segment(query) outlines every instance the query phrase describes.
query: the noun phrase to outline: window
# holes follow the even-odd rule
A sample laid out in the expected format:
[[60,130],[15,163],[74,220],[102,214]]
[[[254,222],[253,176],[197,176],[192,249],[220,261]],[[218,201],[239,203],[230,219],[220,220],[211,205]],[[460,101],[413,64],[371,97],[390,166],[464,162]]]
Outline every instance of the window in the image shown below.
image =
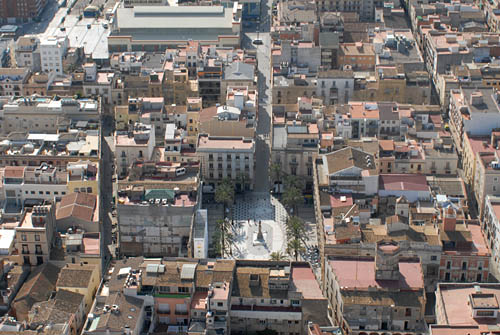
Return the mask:
[[39,191],[39,195],[43,195],[43,191]]
[[46,191],[46,193],[45,191],[46,195],[50,195],[50,191]]
[[219,307],[223,307],[223,302],[217,302],[217,306]]
[[411,316],[411,308],[406,308],[405,315],[407,317]]
[[436,261],[437,260],[437,256],[433,255],[431,257],[431,261]]
[[21,240],[23,241],[27,241],[27,236],[24,234],[21,235]]
[[447,263],[446,268],[449,269],[451,268],[451,261],[447,261]]
[[35,241],[40,241],[40,235],[39,234],[35,234]]
[[462,265],[462,270],[466,270],[467,268],[467,262],[463,262]]
[[31,194],[34,195],[35,193],[35,191],[31,191]]
[[187,287],[178,287],[178,292],[181,293],[189,293],[189,288]]

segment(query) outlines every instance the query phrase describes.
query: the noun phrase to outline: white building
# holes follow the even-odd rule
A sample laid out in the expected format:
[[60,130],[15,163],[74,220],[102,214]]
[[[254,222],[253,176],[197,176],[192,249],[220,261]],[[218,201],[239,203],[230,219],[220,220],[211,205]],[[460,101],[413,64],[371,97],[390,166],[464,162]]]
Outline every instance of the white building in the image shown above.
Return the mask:
[[245,188],[253,189],[254,179],[254,165],[255,143],[253,139],[246,139],[242,137],[222,137],[210,136],[203,134],[198,137],[197,153],[202,163],[202,174],[206,181],[212,181],[221,180],[224,178],[229,178],[235,181],[237,189],[242,187],[240,176],[245,174]]
[[64,37],[49,37],[40,41],[40,48],[41,68],[43,72],[50,72],[63,73],[63,59],[66,53],[68,47],[69,41],[65,35]]
[[500,197],[491,195],[487,195],[485,200],[484,215],[482,222],[482,227],[484,234],[484,236],[487,240],[490,247],[492,258],[492,266],[490,269],[497,273],[500,263],[500,243],[499,239],[500,225]]
[[194,258],[198,258],[203,259],[208,257],[208,215],[206,209],[198,209],[195,215],[195,225],[193,231],[194,236],[193,239],[193,250]]

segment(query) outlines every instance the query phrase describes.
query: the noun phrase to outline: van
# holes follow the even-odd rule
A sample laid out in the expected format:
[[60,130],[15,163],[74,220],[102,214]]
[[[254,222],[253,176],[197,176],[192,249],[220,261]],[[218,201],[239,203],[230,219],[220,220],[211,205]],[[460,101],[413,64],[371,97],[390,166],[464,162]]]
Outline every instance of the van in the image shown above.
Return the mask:
[[177,168],[175,172],[176,172],[176,176],[181,176],[185,174],[186,174],[186,169],[184,168]]

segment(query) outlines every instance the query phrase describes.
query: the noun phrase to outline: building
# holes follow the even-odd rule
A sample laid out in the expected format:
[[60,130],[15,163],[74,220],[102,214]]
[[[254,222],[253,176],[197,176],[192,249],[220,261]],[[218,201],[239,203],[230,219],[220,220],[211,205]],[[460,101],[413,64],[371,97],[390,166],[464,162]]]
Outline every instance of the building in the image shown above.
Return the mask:
[[311,191],[313,187],[313,163],[317,158],[319,151],[319,132],[316,124],[298,123],[294,122],[294,124],[274,124],[272,133],[273,137],[271,157],[272,163],[279,165],[284,173],[296,176],[304,180],[304,185],[306,190]]
[[48,263],[34,269],[30,274],[26,281],[22,286],[14,300],[11,309],[9,313],[14,316],[15,316],[18,321],[28,320],[28,316],[31,309],[35,303],[47,301],[56,287],[56,283],[58,279],[60,268],[50,263]]
[[24,215],[18,227],[16,227],[16,248],[19,254],[21,264],[32,265],[40,265],[48,262],[51,250],[55,242],[54,238],[55,232],[55,205],[50,203],[39,206],[35,206],[30,210],[26,210]]
[[344,104],[348,103],[353,94],[354,88],[354,73],[349,70],[330,70],[328,71],[320,71],[318,75],[316,91],[316,96],[322,97],[326,105]]
[[128,175],[128,170],[132,163],[139,159],[148,161],[152,159],[153,152],[155,145],[155,128],[154,126],[137,123],[132,127],[134,128],[128,130],[128,132],[117,132],[115,138],[115,157],[117,165],[117,173],[123,176]]
[[498,103],[498,94],[496,90],[489,88],[478,89],[470,88],[462,88],[459,90],[452,90],[450,97],[450,107],[449,111],[450,117],[450,129],[459,152],[463,147],[466,132],[470,136],[490,136],[493,130],[500,127],[500,109]]
[[221,96],[222,98],[220,102],[222,104],[226,103],[226,99],[228,92],[228,87],[246,87],[250,90],[251,89],[255,89],[256,85],[255,68],[254,64],[249,64],[237,61],[238,62],[233,62],[227,66],[224,67],[224,71],[223,76],[221,79]]
[[100,268],[94,264],[85,264],[81,263],[79,264],[67,264],[60,270],[58,279],[56,285],[56,290],[59,291],[64,290],[83,295],[84,301],[84,308],[85,314],[89,312],[93,304],[94,297],[100,284],[101,279],[100,276]]
[[22,96],[24,91],[24,86],[27,82],[29,78],[30,74],[29,68],[0,68],[0,94],[3,96]]
[[457,212],[451,205],[447,208],[443,208],[441,215],[440,239],[443,247],[439,272],[439,279],[442,281],[480,282],[488,280],[490,259],[491,254],[479,225],[473,222],[468,223],[459,217],[457,218]]
[[255,166],[255,162],[254,158],[255,152],[255,143],[253,139],[247,139],[240,137],[218,137],[200,134],[198,139],[197,150],[197,154],[202,165],[201,173],[205,181],[209,184],[213,184],[225,178],[229,178],[236,181],[238,187],[242,188],[240,177],[241,173],[245,175],[245,188],[253,189],[255,178],[254,172]]
[[493,153],[487,153],[479,154],[476,160],[475,176],[473,188],[474,196],[473,202],[477,207],[479,211],[479,218],[483,219],[484,213],[485,199],[487,195],[500,195],[500,186],[498,183],[500,176],[500,169],[499,156],[497,150]]
[[57,328],[60,325],[63,329],[67,327],[69,328],[69,335],[77,335],[81,330],[85,319],[84,296],[81,294],[66,290],[58,290],[54,297],[47,301],[35,303],[29,313],[28,322],[30,328],[49,327]]
[[41,62],[39,46],[40,41],[39,38],[33,35],[26,35],[18,38],[16,42],[15,49],[15,62],[18,67],[26,68],[30,68],[32,72],[37,72],[41,70]]
[[[231,46],[235,47],[240,45],[240,38],[241,20],[239,12],[233,13],[233,8],[225,8],[221,6],[135,6],[118,8],[115,17],[115,22],[111,34],[108,38],[108,47],[110,52],[137,51],[141,50],[150,51],[163,51],[169,47],[187,43],[189,40],[198,41],[203,45]],[[148,35],[148,41],[143,40],[144,33]],[[151,29],[155,30],[153,35]]]
[[359,18],[362,20],[367,21],[373,20],[375,17],[375,6],[378,2],[371,0],[342,1],[325,0],[327,1],[315,1],[319,12],[341,12],[354,13],[359,14]]
[[39,45],[40,51],[41,70],[44,72],[55,72],[61,74],[64,72],[63,67],[63,60],[66,54],[67,48],[68,50],[69,41],[67,37],[50,37],[41,40]]
[[376,60],[373,44],[361,42],[357,42],[353,43],[341,43],[339,47],[338,60],[338,66],[341,68],[349,68],[356,71],[363,71],[372,70],[375,68]]
[[491,271],[494,273],[498,273],[500,269],[499,265],[500,263],[500,245],[496,237],[500,231],[500,197],[490,195],[486,195],[483,219],[481,222],[481,227],[492,255],[490,266]]
[[317,168],[318,184],[322,186],[327,187],[337,192],[344,193],[356,193],[372,195],[377,193],[379,185],[378,171],[376,167],[375,159],[373,155],[353,147],[348,147],[326,154],[320,156],[321,161],[316,164]]
[[175,183],[171,189],[145,189],[141,187],[130,188],[126,191],[119,191],[117,210],[121,254],[129,256],[140,256],[159,257],[165,255],[176,257],[188,256],[188,243],[197,205],[197,195],[195,191],[175,190]]
[[424,316],[426,301],[423,276],[421,266],[418,261],[402,261],[399,256],[400,252],[398,244],[392,241],[382,241],[377,244],[375,258],[368,258],[348,259],[339,257],[326,260],[325,295],[328,299],[331,307],[330,316],[342,329],[347,334],[363,335],[374,332],[394,334],[407,331],[418,334],[423,334],[427,331]]
[[458,283],[440,283],[436,292],[436,304],[435,308],[436,320],[435,324],[430,325],[430,335],[461,334],[479,335],[482,334],[494,334],[495,330],[500,326],[498,322],[498,304],[500,289],[499,284],[480,283],[482,284]]
[[[211,259],[191,259],[185,258],[147,259],[140,257],[116,262],[109,281],[104,284],[102,291],[97,293],[96,302],[84,329],[84,334],[106,334],[106,325],[110,334],[121,334],[125,324],[130,330],[129,334],[140,334],[133,329],[143,329],[145,320],[150,330],[163,329],[169,333],[210,334],[243,334],[267,329],[306,334],[309,321],[325,328],[330,325],[326,314],[328,302],[323,296],[312,270],[306,262],[284,262]],[[114,320],[120,316],[117,309],[123,314],[130,314],[120,324]],[[139,319],[134,312],[140,312],[142,308],[148,311]],[[136,307],[130,311],[132,301]],[[122,300],[114,300],[117,296]]]
[[379,181],[379,190],[378,192],[379,196],[384,197],[392,196],[397,198],[404,196],[409,202],[413,203],[419,200],[431,200],[431,191],[428,185],[425,175],[417,174],[381,174]]
[[39,134],[30,134],[32,138],[40,140],[51,137],[44,134],[53,134],[52,138],[62,136],[55,133],[63,133],[72,126],[76,127],[77,121],[86,121],[89,128],[98,129],[98,122],[100,118],[101,108],[99,100],[89,99],[75,99],[72,97],[59,97],[55,98],[51,97],[28,97],[14,97],[5,102],[2,107],[1,112],[3,112],[3,121],[0,129],[0,133],[7,135],[12,132],[36,132]]
[[56,227],[58,232],[65,232],[72,228],[74,229],[79,228],[86,232],[99,232],[101,229],[99,222],[99,208],[97,195],[80,192],[72,193],[62,197],[60,202],[57,203],[56,220]]
[[47,0],[5,0],[0,3],[0,17],[3,23],[23,23],[31,21],[34,19],[39,17],[48,2]]

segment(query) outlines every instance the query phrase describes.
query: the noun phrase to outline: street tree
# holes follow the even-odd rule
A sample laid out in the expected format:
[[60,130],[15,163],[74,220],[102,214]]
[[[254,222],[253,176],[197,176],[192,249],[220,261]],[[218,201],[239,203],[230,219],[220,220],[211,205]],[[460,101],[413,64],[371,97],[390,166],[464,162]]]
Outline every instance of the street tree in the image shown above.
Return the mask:
[[246,184],[248,183],[249,179],[249,177],[247,173],[242,172],[237,175],[237,181],[240,185],[240,192],[245,192],[246,188]]
[[271,179],[273,184],[278,183],[280,183],[284,173],[283,173],[281,164],[277,162],[276,163],[272,163],[270,166],[270,173]]
[[229,206],[234,200],[235,192],[233,182],[228,178],[224,178],[221,182],[216,188],[215,193],[215,201],[223,205],[224,215],[225,218],[226,216],[226,211]]
[[301,190],[297,188],[293,187],[286,187],[282,196],[282,200],[284,204],[287,208],[289,208],[293,209],[293,211],[294,215],[298,215],[298,206],[304,202],[304,198]]
[[288,242],[287,249],[287,251],[289,255],[294,257],[295,261],[298,261],[298,257],[300,253],[304,251],[304,248],[302,244],[302,241],[299,239],[294,238]]
[[288,219],[286,226],[287,236],[288,234],[289,239],[298,239],[303,240],[304,237],[306,232],[305,225],[304,221],[298,217],[297,216],[293,216]]
[[227,220],[218,220],[216,229],[213,235],[213,240],[215,244],[214,246],[216,254],[220,255],[223,259],[226,254],[232,255],[232,250],[231,246],[234,241],[234,235],[233,235],[230,222]]

